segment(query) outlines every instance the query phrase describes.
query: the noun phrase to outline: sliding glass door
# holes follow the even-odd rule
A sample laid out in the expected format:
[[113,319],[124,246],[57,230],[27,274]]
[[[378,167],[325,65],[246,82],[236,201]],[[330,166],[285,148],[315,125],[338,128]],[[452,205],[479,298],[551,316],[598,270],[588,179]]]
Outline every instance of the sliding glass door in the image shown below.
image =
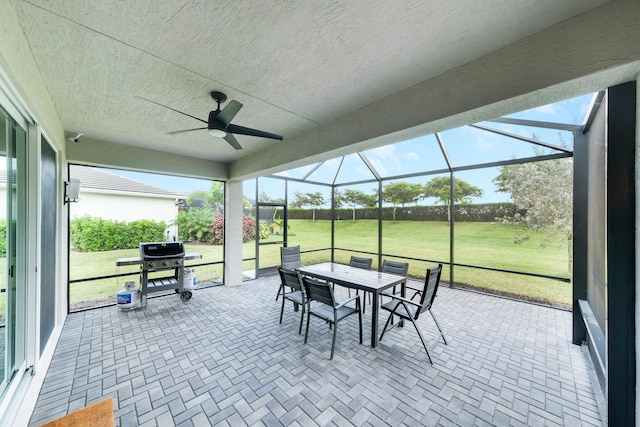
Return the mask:
[[21,274],[22,268],[18,261],[25,258],[19,256],[23,244],[20,240],[25,234],[17,232],[24,227],[24,200],[26,144],[26,131],[13,120],[4,110],[0,107],[0,394],[3,392],[14,376],[24,365],[25,357],[25,297],[24,274]]

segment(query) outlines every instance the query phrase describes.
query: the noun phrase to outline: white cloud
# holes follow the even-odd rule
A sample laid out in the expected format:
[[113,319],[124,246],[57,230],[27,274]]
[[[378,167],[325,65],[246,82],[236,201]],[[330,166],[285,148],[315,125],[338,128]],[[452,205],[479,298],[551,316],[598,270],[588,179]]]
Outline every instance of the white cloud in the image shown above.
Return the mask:
[[486,152],[492,150],[494,146],[494,144],[485,138],[479,138],[476,138],[476,147],[481,151]]
[[384,162],[379,159],[375,158],[370,158],[369,160],[377,172],[382,176],[387,176],[388,174],[387,168],[385,166]]
[[420,160],[420,155],[417,153],[413,151],[408,151],[410,152],[405,153],[404,157],[409,160]]
[[396,145],[393,144],[389,145],[376,148],[370,150],[365,154],[368,156],[374,156],[384,158],[392,157],[396,157],[395,150],[395,146]]
[[393,170],[398,168],[400,164],[395,145],[389,145],[366,151],[365,155],[380,175],[385,176],[389,175],[389,169]]
[[533,111],[538,112],[544,114],[552,115],[556,115],[556,106],[552,104],[548,104],[550,105],[546,105],[538,107],[532,110]]

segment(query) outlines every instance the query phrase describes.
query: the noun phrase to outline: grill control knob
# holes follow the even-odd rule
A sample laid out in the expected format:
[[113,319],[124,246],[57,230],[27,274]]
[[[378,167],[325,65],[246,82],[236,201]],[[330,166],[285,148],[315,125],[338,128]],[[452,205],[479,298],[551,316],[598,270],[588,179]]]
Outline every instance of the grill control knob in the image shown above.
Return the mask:
[[162,264],[164,266],[168,266],[168,262],[167,261],[163,261]]
[[154,267],[155,265],[155,263],[153,262],[149,262],[148,265],[148,267]]

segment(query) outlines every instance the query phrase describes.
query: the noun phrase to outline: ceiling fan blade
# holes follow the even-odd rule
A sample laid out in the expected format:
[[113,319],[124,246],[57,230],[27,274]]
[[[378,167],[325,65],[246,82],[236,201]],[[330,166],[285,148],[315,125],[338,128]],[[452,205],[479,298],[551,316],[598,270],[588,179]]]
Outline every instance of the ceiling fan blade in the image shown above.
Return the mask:
[[181,114],[187,116],[204,123],[208,123],[207,121],[202,119],[183,112],[175,109],[173,108],[159,103],[139,96],[134,97],[157,105],[168,109]]
[[241,150],[242,148],[237,140],[232,134],[229,133],[228,132],[224,138],[231,146],[237,150]]
[[222,123],[225,129],[230,123],[243,106],[239,101],[232,100],[218,113],[215,119],[218,122]]
[[199,127],[201,128],[196,128],[190,129],[180,130],[168,132],[166,134],[170,135],[174,135],[184,133],[199,130],[203,130],[208,128],[206,127]]
[[263,131],[232,124],[230,124],[226,129],[229,133],[237,134],[260,137],[279,140],[283,140],[283,137],[279,135]]

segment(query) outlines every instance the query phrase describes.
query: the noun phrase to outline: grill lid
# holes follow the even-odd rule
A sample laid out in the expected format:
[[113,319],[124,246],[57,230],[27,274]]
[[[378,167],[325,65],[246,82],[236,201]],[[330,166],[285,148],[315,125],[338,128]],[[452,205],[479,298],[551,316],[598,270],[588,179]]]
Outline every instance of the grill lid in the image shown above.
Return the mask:
[[183,257],[185,253],[183,242],[179,241],[173,242],[150,242],[140,243],[140,255],[142,259],[153,259],[168,258]]

